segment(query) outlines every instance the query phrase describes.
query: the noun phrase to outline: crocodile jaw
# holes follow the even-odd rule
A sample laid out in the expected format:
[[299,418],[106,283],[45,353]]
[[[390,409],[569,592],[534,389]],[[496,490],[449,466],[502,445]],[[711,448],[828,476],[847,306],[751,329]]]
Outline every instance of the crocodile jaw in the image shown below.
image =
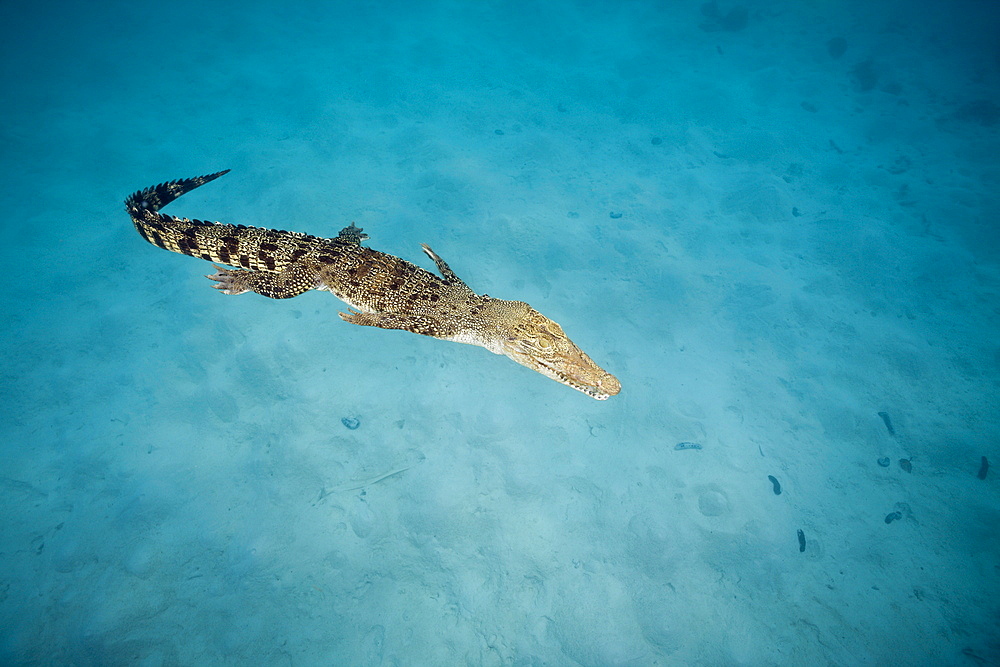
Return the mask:
[[494,351],[507,356],[518,363],[590,396],[597,400],[605,400],[620,392],[621,386],[617,378],[603,369],[569,339],[558,324],[530,307],[527,312],[517,323]]
[[584,353],[576,348],[577,358],[569,356],[558,358],[532,356],[513,353],[507,353],[508,357],[527,367],[590,396],[597,400],[605,400],[620,392],[621,384],[615,376],[603,370]]

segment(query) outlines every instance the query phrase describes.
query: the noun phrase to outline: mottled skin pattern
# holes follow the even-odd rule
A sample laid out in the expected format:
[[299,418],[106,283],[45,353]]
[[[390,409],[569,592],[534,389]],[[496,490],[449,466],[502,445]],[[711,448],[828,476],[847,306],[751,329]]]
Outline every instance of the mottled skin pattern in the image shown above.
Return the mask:
[[177,218],[158,211],[178,197],[228,172],[169,182],[135,192],[124,202],[138,232],[149,242],[165,249],[240,269],[217,268],[217,273],[209,277],[224,294],[240,294],[251,291],[274,299],[291,298],[312,289],[329,291],[351,307],[339,317],[357,325],[404,330],[437,338],[482,346],[601,401],[620,392],[619,380],[599,367],[565,335],[560,326],[523,302],[502,300],[474,293],[426,244],[422,246],[441,274],[442,278],[402,259],[360,245],[368,236],[352,223],[335,238],[323,238],[292,232]]

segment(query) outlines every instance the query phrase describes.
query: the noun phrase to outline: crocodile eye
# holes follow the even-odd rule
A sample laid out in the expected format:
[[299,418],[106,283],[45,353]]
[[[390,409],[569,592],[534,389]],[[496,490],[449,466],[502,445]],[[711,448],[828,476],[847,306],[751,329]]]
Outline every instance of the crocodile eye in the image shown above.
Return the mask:
[[540,335],[537,340],[539,347],[546,349],[552,347],[553,343],[552,339],[546,335]]

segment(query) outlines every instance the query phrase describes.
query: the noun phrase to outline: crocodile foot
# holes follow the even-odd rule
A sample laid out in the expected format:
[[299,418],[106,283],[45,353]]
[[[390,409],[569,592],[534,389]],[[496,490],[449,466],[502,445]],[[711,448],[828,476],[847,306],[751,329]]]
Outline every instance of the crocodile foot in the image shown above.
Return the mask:
[[218,271],[213,275],[207,275],[206,277],[218,283],[212,287],[228,295],[237,295],[250,291],[250,287],[246,283],[247,279],[252,273],[248,271],[227,269],[214,264],[213,265]]

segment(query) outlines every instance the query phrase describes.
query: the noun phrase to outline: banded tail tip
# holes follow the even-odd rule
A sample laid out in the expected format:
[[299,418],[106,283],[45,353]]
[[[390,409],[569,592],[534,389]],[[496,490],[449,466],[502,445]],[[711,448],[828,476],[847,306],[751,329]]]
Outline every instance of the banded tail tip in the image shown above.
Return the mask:
[[127,211],[133,216],[143,210],[157,211],[184,194],[230,172],[229,168],[221,171],[197,177],[182,179],[166,182],[137,191],[128,197],[125,202]]

